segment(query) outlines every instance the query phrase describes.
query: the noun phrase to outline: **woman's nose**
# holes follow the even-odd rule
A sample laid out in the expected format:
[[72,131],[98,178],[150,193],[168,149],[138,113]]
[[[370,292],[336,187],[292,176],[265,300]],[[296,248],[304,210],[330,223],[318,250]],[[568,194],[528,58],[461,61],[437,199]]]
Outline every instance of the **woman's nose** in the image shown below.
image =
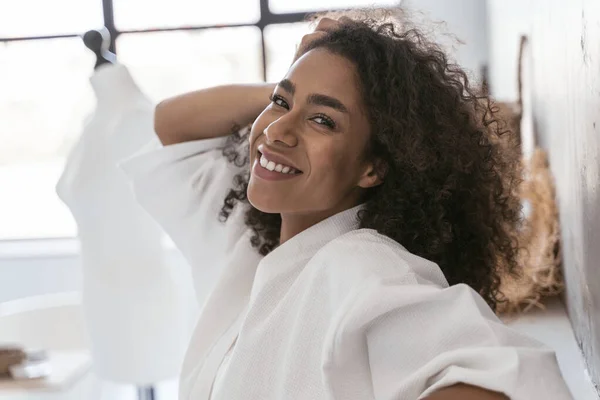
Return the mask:
[[271,123],[267,127],[264,131],[267,141],[273,144],[282,144],[288,147],[295,147],[297,144],[297,137],[295,131],[293,121],[289,118],[289,114],[276,120]]

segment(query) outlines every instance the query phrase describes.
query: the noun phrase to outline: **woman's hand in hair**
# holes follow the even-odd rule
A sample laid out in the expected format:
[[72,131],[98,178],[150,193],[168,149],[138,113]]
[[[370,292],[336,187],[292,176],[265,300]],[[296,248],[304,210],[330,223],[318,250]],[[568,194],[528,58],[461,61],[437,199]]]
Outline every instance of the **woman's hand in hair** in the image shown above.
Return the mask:
[[326,17],[320,19],[315,28],[314,31],[303,36],[300,43],[297,48],[295,57],[294,58],[294,62],[302,55],[304,54],[306,48],[313,42],[318,39],[322,37],[330,31],[335,29],[341,25],[345,18],[343,17],[339,20],[334,19]]

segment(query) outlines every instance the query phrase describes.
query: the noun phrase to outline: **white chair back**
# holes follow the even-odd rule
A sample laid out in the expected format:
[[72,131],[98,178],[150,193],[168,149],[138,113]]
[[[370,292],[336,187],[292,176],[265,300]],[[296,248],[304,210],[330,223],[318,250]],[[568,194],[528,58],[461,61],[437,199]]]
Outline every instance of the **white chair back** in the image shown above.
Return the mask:
[[41,348],[49,350],[74,350],[88,348],[88,343],[81,304],[81,295],[75,291],[36,296],[0,303],[0,343],[13,343],[23,345],[30,348]]

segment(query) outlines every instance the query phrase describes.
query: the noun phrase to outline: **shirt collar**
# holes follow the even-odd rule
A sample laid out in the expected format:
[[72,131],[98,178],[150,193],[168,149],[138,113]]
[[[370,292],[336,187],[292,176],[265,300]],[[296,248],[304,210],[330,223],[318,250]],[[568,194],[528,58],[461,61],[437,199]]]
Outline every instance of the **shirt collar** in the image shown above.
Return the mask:
[[351,231],[358,229],[359,225],[358,212],[364,208],[364,204],[348,209],[332,216],[314,225],[291,238],[280,246],[276,248],[263,258],[259,265],[255,279],[255,286],[261,286],[268,281],[286,270],[285,266],[291,264],[296,265],[297,262],[311,258],[325,245],[340,236]]

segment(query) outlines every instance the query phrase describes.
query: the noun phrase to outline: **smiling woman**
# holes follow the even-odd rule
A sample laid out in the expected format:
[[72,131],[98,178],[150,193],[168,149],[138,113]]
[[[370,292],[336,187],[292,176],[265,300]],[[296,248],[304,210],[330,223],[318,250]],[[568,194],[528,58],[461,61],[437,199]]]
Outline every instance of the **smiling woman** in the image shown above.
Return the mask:
[[[272,101],[258,117],[252,127],[249,139],[250,149],[250,161],[253,166],[248,184],[247,195],[250,202],[255,208],[267,213],[278,213],[283,218],[279,240],[281,244],[308,227],[322,220],[359,204],[366,189],[382,182],[374,172],[374,166],[366,160],[360,162],[369,137],[369,124],[357,85],[347,84],[354,81],[354,68],[350,61],[322,49],[318,49],[307,53],[292,66],[285,79],[278,84],[272,96]],[[277,156],[303,173],[292,175],[274,174],[288,178],[283,180],[264,177],[258,158],[265,157],[274,160]]]
[[516,246],[508,232],[518,221],[519,203],[498,173],[511,167],[488,137],[495,123],[493,110],[472,92],[464,71],[448,62],[445,54],[416,29],[407,29],[384,14],[355,15],[337,20],[322,18],[315,31],[304,38],[294,62],[282,81],[275,85],[223,86],[184,95],[161,102],[156,111],[156,131],[164,147],[128,161],[122,166],[132,179],[139,201],[162,224],[193,266],[198,280],[211,268],[219,268],[220,276],[204,307],[182,370],[181,399],[454,399],[571,399],[550,349],[504,326],[492,311],[503,295],[497,290],[500,266],[513,266]]

